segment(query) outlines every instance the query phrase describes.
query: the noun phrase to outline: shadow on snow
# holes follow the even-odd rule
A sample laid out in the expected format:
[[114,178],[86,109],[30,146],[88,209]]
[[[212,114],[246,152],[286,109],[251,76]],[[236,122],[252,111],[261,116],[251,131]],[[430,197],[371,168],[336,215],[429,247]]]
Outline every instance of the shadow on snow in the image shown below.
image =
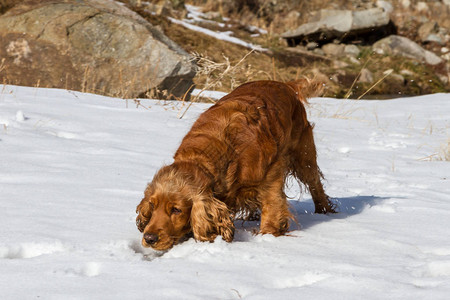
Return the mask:
[[334,219],[344,219],[351,216],[359,214],[367,207],[375,206],[388,199],[390,197],[367,196],[353,196],[355,197],[333,198],[330,200],[336,204],[337,213],[333,214],[314,214],[314,204],[312,200],[306,202],[293,200],[290,201],[291,211],[301,225],[301,229],[294,221],[291,224],[290,230],[306,229],[319,223],[330,221]]
[[[338,213],[332,214],[314,214],[314,204],[312,200],[303,201],[293,200],[289,201],[290,205],[290,210],[298,222],[292,221],[290,227],[289,231],[304,230],[318,224],[338,219],[344,219],[362,213],[366,208],[378,205],[390,197],[366,196],[353,196],[355,197],[333,198],[332,200],[336,205]],[[260,220],[250,221],[244,221],[239,219],[234,221],[236,229],[234,240],[236,242],[247,242],[251,240],[251,237],[258,233],[259,230]],[[140,240],[131,242],[130,248],[136,253],[142,255],[144,260],[152,260],[163,255],[166,251],[161,252],[142,248]]]

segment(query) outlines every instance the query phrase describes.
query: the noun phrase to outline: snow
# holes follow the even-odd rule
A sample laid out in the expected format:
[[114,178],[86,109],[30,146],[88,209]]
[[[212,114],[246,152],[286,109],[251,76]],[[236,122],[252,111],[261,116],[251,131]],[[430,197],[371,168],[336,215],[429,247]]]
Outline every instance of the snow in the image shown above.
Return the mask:
[[217,100],[225,96],[228,93],[217,91],[213,91],[198,89],[194,89],[191,94],[192,97],[197,96],[209,98],[213,100]]
[[183,21],[190,23],[203,23],[216,25],[224,29],[227,25],[224,23],[213,21],[208,19],[206,15],[202,12],[202,8],[197,6],[189,5],[185,5],[187,12],[188,12],[185,20]]
[[193,122],[210,104],[194,103],[181,120],[178,113],[186,108],[180,102],[149,100],[124,100],[63,90],[6,86],[0,85],[0,292],[2,299],[343,299],[447,299],[450,292],[450,201],[449,162],[440,160],[442,147],[448,143],[450,93],[381,101],[347,101],[323,98],[312,99],[308,110],[310,118],[315,124],[315,138],[327,193],[339,204],[339,214],[315,216],[310,195],[300,193],[300,188],[291,183],[288,192],[292,209],[301,227],[293,222],[288,236],[278,237],[251,234],[256,224],[237,222],[235,242],[227,243],[219,238],[213,243],[196,242],[191,239],[162,254],[140,246],[141,235],[135,227],[135,208],[142,197],[145,186],[160,167],[171,162],[173,153]]
[[233,32],[231,31],[227,31],[219,32],[215,31],[195,25],[185,21],[169,17],[168,19],[173,23],[183,26],[190,30],[195,31],[208,35],[217,39],[225,41],[239,45],[250,49],[259,51],[264,52],[269,50],[266,49],[261,47],[261,46],[246,42],[241,39],[232,36]]
[[[215,38],[221,40],[239,45],[249,49],[264,52],[270,51],[269,50],[258,45],[253,44],[232,36],[234,32],[230,31],[225,31],[219,32],[215,31],[193,24],[194,23],[213,23],[220,27],[226,27],[226,25],[222,23],[209,20],[205,19],[200,7],[190,5],[186,5],[188,12],[187,19],[180,20],[170,17],[167,18],[173,23],[183,26],[188,29],[194,31],[202,33]],[[267,32],[252,25],[251,29],[257,31],[261,34],[265,34]]]

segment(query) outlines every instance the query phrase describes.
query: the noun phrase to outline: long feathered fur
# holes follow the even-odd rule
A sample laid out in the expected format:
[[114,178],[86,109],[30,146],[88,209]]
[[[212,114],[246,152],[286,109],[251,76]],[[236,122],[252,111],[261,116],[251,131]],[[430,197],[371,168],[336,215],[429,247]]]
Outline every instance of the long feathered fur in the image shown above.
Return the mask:
[[[195,239],[202,241],[211,241],[220,234],[227,242],[233,239],[234,227],[231,217],[242,210],[250,214],[256,211],[261,211],[261,233],[270,233],[277,236],[285,233],[289,227],[289,221],[292,217],[284,190],[285,181],[288,174],[292,174],[310,190],[318,213],[334,212],[333,207],[323,189],[321,182],[321,173],[317,165],[316,152],[312,131],[312,125],[308,122],[304,105],[309,97],[318,96],[324,87],[321,83],[304,79],[285,83],[270,81],[261,81],[244,84],[223,98],[199,117],[183,140],[174,157],[174,163],[161,169],[147,188],[144,199],[138,205],[137,227],[146,234],[161,232],[161,236],[175,237],[173,243],[180,237],[178,232],[165,233],[173,228],[183,228],[182,232],[188,231],[193,233]],[[165,217],[158,216],[163,210],[157,207],[164,201],[188,208],[180,215]],[[186,224],[177,224],[181,216]],[[165,219],[165,222],[157,222],[158,218]],[[171,244],[166,240],[163,245]],[[154,201],[151,205],[145,204]]]

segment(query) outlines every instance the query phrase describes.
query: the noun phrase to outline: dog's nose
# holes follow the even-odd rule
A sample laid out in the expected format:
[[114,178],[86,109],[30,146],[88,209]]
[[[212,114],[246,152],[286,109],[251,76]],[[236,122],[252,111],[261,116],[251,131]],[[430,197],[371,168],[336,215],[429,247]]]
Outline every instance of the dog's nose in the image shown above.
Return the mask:
[[146,242],[147,243],[151,245],[155,244],[158,240],[158,235],[150,233],[146,233],[145,235],[144,233],[144,239]]

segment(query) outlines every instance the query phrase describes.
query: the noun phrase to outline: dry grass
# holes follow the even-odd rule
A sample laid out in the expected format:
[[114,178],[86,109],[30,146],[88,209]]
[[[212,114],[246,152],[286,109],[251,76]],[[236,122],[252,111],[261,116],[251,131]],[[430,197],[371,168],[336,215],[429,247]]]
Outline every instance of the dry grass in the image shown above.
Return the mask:
[[[192,98],[189,104],[183,112],[180,111],[179,118],[183,118],[185,114],[192,104],[193,103],[198,101],[201,97],[202,92],[206,90],[214,90],[218,88],[223,86],[224,80],[225,78],[229,78],[230,82],[230,88],[233,89],[237,86],[236,78],[236,74],[242,71],[241,65],[247,58],[250,55],[255,51],[252,50],[247,53],[237,62],[233,65],[225,55],[224,58],[225,62],[219,63],[215,62],[208,58],[203,55],[196,53],[192,53],[193,58],[196,62],[198,67],[197,76],[204,76],[206,79],[204,84],[200,92],[196,96]],[[252,72],[248,69],[247,67],[247,72]],[[209,100],[213,103],[215,101]],[[247,74],[248,77],[251,74]]]
[[450,161],[450,141],[447,141],[447,143],[444,147],[443,145],[442,152],[443,155],[441,157],[446,161]]
[[238,62],[233,65],[230,61],[229,58],[223,55],[224,61],[219,63],[214,61],[207,57],[196,52],[192,53],[193,59],[196,63],[198,67],[197,76],[205,76],[205,81],[202,90],[215,90],[224,86],[225,82],[225,78],[229,80],[228,84],[232,90],[243,82],[238,82],[238,74],[244,72],[244,77],[254,77],[254,70],[248,65],[241,67],[241,65],[246,59],[250,55],[255,51],[251,50],[243,56]]
[[447,141],[441,144],[435,153],[432,154],[425,157],[420,158],[419,160],[426,161],[450,161],[450,138],[447,138]]
[[376,82],[371,86],[362,94],[356,99],[359,100],[367,94],[374,88],[384,80],[385,78],[393,73],[393,69],[390,69],[383,72],[383,76]]
[[0,72],[2,72],[5,68],[5,60],[7,59],[3,58],[0,63]]
[[444,143],[441,145],[439,150],[436,156],[435,155],[435,160],[444,161],[450,161],[450,138],[448,138],[446,143]]

